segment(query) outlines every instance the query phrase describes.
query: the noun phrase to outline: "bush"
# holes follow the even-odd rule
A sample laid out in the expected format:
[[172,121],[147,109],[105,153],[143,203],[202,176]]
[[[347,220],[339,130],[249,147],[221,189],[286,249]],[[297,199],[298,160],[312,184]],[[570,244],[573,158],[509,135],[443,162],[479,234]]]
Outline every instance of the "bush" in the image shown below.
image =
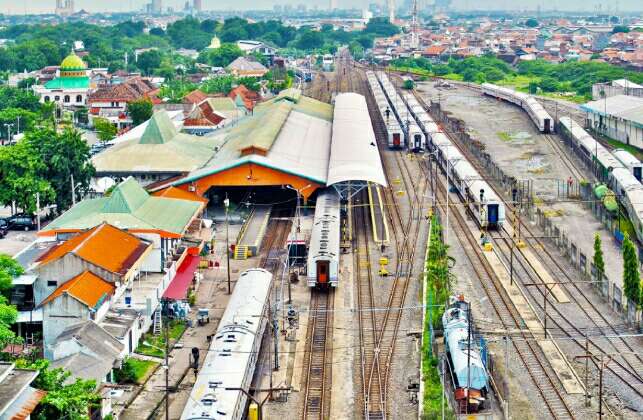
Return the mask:
[[414,87],[414,81],[410,79],[408,79],[404,81],[403,88],[408,90],[412,90]]

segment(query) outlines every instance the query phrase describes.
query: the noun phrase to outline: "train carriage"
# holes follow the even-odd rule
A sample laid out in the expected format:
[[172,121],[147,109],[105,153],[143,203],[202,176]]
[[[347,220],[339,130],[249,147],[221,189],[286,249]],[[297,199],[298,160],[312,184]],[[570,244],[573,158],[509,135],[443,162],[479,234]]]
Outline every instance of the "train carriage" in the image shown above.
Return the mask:
[[381,117],[385,127],[388,147],[395,149],[404,148],[406,139],[404,129],[400,124],[395,109],[389,103],[387,97],[375,75],[373,72],[368,71],[366,74],[368,83],[378,108]]
[[632,174],[640,183],[642,180],[642,176],[643,166],[640,160],[626,150],[622,149],[616,149],[611,152],[615,158],[619,160]]
[[181,420],[211,419],[224,420],[240,420],[246,417],[247,397],[241,389],[246,390],[250,388],[254,373],[263,335],[268,318],[269,303],[268,299],[272,280],[272,273],[259,268],[253,268],[242,273],[239,278],[200,368],[197,378],[181,416]]
[[340,202],[338,194],[333,190],[327,190],[319,194],[316,202],[313,226],[311,234],[307,263],[307,281],[309,287],[325,288],[338,286],[339,276],[340,238],[341,219],[340,214]]
[[522,108],[528,115],[532,121],[537,127],[540,132],[545,133],[549,133],[554,131],[554,120],[538,101],[533,96],[504,87],[495,85],[488,83],[482,83],[482,92],[487,95],[512,103]]

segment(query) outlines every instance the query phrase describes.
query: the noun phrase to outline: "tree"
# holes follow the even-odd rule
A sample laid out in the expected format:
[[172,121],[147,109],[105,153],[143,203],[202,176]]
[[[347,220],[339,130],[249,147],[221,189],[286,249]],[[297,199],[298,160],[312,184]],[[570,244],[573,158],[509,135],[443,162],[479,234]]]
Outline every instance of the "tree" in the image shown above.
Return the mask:
[[41,401],[34,414],[36,419],[70,419],[75,420],[88,419],[90,410],[99,406],[100,402],[100,396],[96,391],[96,384],[94,380],[85,380],[77,378],[73,383],[67,383],[71,373],[60,368],[50,368],[50,361],[43,359],[38,359],[32,362],[24,359],[20,359],[15,362],[18,368],[38,370],[39,374],[32,385],[42,390],[47,391],[47,395]]
[[611,24],[615,24],[619,23],[620,19],[618,16],[611,16],[610,18],[610,22]]
[[605,265],[603,255],[601,237],[597,232],[594,238],[594,247],[593,264],[597,271],[597,275],[600,280],[602,280],[602,276],[605,272]]
[[88,191],[91,178],[96,172],[90,160],[90,148],[86,142],[81,136],[80,132],[74,129],[65,129],[62,133],[58,133],[52,128],[39,128],[26,134],[25,141],[29,145],[33,152],[41,161],[46,163],[39,173],[44,179],[48,180],[55,193],[55,203],[57,207],[56,212],[60,213],[72,205],[72,178],[74,185],[74,190],[77,198]]
[[408,79],[404,81],[403,86],[404,89],[411,90],[414,88],[414,82],[412,79]]
[[525,25],[530,28],[536,28],[539,24],[538,20],[537,20],[534,18],[530,18],[526,20]]
[[541,81],[537,83],[539,88],[540,87],[544,92],[554,92],[558,90],[559,88],[559,84],[557,80],[551,77],[543,77]]
[[151,50],[143,52],[139,55],[136,62],[138,67],[147,75],[151,74],[152,70],[158,68],[161,64],[162,57],[160,52],[157,50]]
[[207,50],[200,54],[197,60],[198,62],[208,64],[217,67],[225,67],[237,58],[244,55],[244,52],[236,44],[230,43],[224,43],[219,48]]
[[298,38],[295,42],[296,47],[303,50],[310,51],[323,45],[324,41],[324,37],[321,33],[316,31],[307,30],[300,34]]
[[162,28],[158,27],[153,27],[155,28],[150,29],[149,34],[152,35],[156,36],[161,37],[165,36],[165,32]]
[[148,120],[152,117],[153,111],[153,105],[151,101],[147,98],[144,98],[128,103],[127,107],[127,111],[133,122],[133,126],[139,125],[144,122]]
[[625,296],[635,305],[639,306],[641,303],[641,282],[639,270],[639,262],[635,244],[630,240],[629,235],[625,234],[622,246],[623,264],[623,291]]
[[16,341],[15,333],[11,330],[11,325],[15,323],[17,316],[17,311],[15,307],[9,304],[9,300],[13,279],[23,274],[24,270],[17,261],[10,256],[5,254],[0,254],[0,348],[4,348],[8,344]]
[[103,142],[106,142],[111,140],[115,137],[117,133],[117,127],[108,120],[104,118],[94,118],[93,123],[97,133],[98,138]]
[[614,34],[619,33],[629,33],[630,31],[629,27],[622,25],[617,25],[612,29],[612,33]]
[[367,34],[372,34],[383,37],[388,37],[399,33],[399,28],[395,25],[390,22],[388,18],[382,17],[375,17],[370,19],[365,28],[363,32]]
[[19,141],[16,145],[0,147],[0,203],[7,206],[15,201],[16,205],[26,212],[33,213],[36,209],[36,194],[39,193],[41,203],[50,203],[55,197],[55,193],[49,181],[43,174],[46,170],[46,166],[40,157],[33,149],[28,142]]
[[352,41],[349,45],[348,47],[351,54],[354,59],[359,61],[363,58],[364,54],[364,49],[360,43],[356,41]]

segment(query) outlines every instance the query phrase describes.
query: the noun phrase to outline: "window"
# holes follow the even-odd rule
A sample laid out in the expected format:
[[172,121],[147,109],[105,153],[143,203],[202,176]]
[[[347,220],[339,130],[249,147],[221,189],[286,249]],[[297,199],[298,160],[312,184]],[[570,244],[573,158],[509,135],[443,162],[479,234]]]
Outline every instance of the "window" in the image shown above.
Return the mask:
[[70,101],[70,97],[69,95],[65,95],[64,97],[64,101],[65,103],[69,103]]
[[50,287],[57,287],[57,281],[54,281],[50,280],[48,281],[47,282],[47,286]]
[[77,95],[76,98],[76,103],[82,103],[83,101],[82,95]]
[[50,96],[45,96],[44,99],[45,102],[49,102],[50,100]]
[[55,96],[55,101],[60,101],[60,96]]

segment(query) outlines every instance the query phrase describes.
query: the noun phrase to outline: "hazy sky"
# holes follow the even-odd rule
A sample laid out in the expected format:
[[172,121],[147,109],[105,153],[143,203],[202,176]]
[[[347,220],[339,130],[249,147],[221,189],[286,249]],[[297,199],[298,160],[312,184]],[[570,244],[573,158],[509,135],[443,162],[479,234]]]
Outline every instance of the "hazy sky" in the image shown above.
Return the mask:
[[[643,2],[639,0],[484,0],[453,0],[453,7],[460,9],[535,9],[540,4],[543,10],[555,9],[562,10],[595,10],[596,5],[603,4],[603,11],[612,10],[617,6],[620,11],[634,11],[643,9]],[[310,7],[316,4],[322,7],[328,6],[329,0],[203,0],[203,9],[247,9],[270,8],[275,4],[296,4],[303,3]],[[16,14],[52,12],[55,6],[55,0],[25,0],[21,1],[9,0],[0,0],[0,12]],[[147,0],[76,0],[76,9],[84,8],[89,11],[124,11],[141,8]],[[372,0],[338,0],[339,7],[346,6],[366,7]],[[163,0],[163,7],[171,6],[179,9],[183,7],[185,0]],[[420,0],[420,3],[432,4],[434,0]],[[400,3],[405,0],[396,0]],[[383,4],[385,0],[379,1]]]

